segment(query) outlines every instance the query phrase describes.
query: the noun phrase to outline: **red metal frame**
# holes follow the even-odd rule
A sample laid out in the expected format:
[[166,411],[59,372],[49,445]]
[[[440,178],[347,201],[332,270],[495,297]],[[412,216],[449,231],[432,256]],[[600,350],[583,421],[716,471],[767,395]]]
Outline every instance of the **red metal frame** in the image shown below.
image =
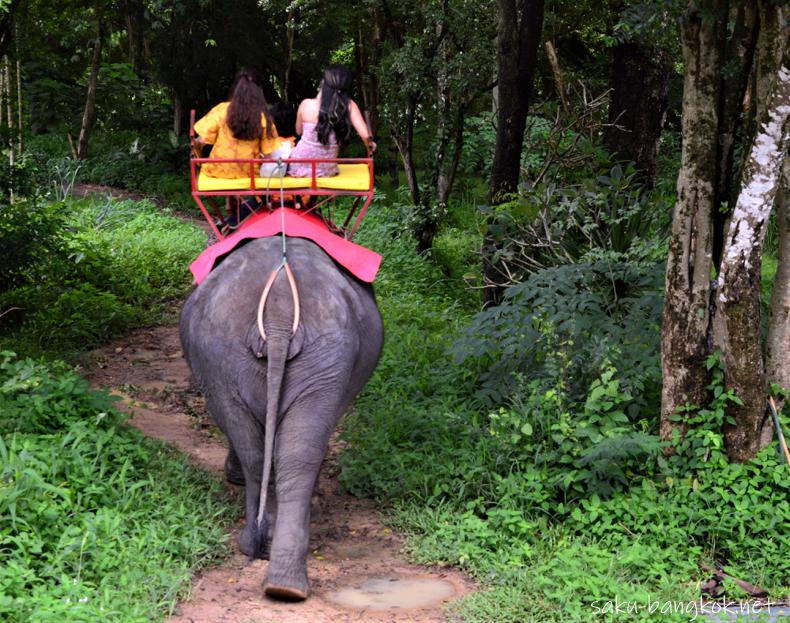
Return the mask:
[[[331,215],[321,215],[335,231],[339,231],[347,240],[352,240],[373,198],[374,190],[374,178],[373,157],[361,158],[303,159],[288,159],[288,163],[311,163],[311,179],[309,187],[299,188],[285,188],[283,194],[325,198],[321,202],[303,210],[309,212],[332,200]],[[262,163],[276,163],[276,160],[263,158],[245,159],[202,158],[195,155],[195,110],[190,112],[190,144],[191,148],[190,166],[191,188],[192,195],[201,211],[219,240],[224,240],[223,235],[203,202],[203,196],[210,203],[221,223],[225,223],[224,215],[214,201],[218,197],[226,197],[228,212],[231,201],[235,199],[237,212],[240,198],[254,196],[267,197],[266,204],[270,206],[272,198],[277,199],[280,194],[279,178],[271,177],[271,187],[264,189],[255,189],[255,179]],[[199,191],[197,182],[200,166],[204,163],[248,163],[250,168],[249,187],[241,190],[227,190]],[[317,186],[316,166],[321,163],[353,164],[366,163],[369,171],[369,184],[366,190],[348,190],[321,188]],[[334,222],[334,209],[335,199],[340,196],[357,197],[341,227]],[[359,205],[363,197],[365,200],[358,212]],[[356,214],[352,227],[347,228]]]

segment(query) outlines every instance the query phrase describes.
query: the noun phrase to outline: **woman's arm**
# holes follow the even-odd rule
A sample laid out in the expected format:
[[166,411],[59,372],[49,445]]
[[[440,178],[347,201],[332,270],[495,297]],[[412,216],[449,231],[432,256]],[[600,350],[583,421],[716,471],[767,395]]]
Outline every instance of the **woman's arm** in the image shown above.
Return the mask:
[[198,158],[202,158],[202,151],[203,147],[207,144],[199,134],[194,137],[192,149],[193,157]]
[[303,127],[304,108],[305,108],[307,100],[303,100],[298,107],[295,124],[296,133],[300,136],[302,135]]
[[205,144],[215,144],[218,136],[219,130],[224,121],[228,103],[222,103],[215,106],[203,117],[194,124],[194,131],[201,141]]
[[369,129],[357,104],[351,99],[349,104],[350,110],[350,119],[353,126],[365,144],[370,150],[371,153],[375,151],[376,147],[376,143],[372,140]]

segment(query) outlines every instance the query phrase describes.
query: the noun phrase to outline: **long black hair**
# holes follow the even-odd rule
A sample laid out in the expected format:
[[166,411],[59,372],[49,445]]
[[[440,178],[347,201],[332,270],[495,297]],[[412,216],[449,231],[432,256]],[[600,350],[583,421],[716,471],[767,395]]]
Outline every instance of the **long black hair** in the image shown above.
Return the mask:
[[261,78],[259,74],[252,70],[241,69],[237,75],[231,93],[226,122],[234,137],[240,140],[251,140],[260,139],[263,134],[261,119],[262,114],[266,120],[265,136],[271,139],[273,124],[268,110],[268,106],[261,85]]
[[351,136],[350,109],[350,98],[348,92],[351,86],[352,78],[350,71],[344,65],[330,65],[325,69],[321,86],[321,97],[317,128],[318,139],[324,145],[328,145],[331,132],[335,133],[338,145],[342,147],[348,144]]
[[277,131],[279,137],[294,137],[296,134],[295,124],[296,118],[296,111],[292,105],[284,101],[279,101],[271,106],[270,113]]

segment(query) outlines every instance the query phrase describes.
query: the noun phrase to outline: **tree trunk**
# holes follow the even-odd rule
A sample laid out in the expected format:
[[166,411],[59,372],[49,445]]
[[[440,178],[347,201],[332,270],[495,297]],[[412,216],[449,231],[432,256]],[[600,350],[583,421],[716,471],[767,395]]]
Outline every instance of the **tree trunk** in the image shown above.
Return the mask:
[[779,239],[778,264],[771,297],[766,345],[766,380],[768,384],[776,383],[785,389],[790,389],[790,158],[785,157],[782,185],[777,196],[777,231]]
[[379,130],[380,85],[376,71],[381,55],[381,31],[379,23],[380,17],[379,13],[374,7],[372,18],[372,29],[369,40],[369,45],[366,45],[365,32],[362,21],[358,23],[357,38],[355,49],[355,59],[357,67],[357,76],[358,90],[364,105],[364,109],[368,114],[367,120],[373,135],[377,134]]
[[143,60],[145,21],[145,7],[143,3],[138,1],[127,3],[127,12],[125,19],[128,43],[127,54],[129,62],[137,76],[141,77],[143,66]]
[[8,135],[8,150],[9,164],[12,168],[15,163],[14,134],[14,118],[12,104],[14,102],[10,65],[10,61],[7,55],[4,58],[4,65],[2,69],[4,73],[4,79],[6,87],[6,111]]
[[89,137],[93,127],[95,116],[95,107],[97,80],[100,64],[101,54],[104,36],[104,22],[100,19],[98,23],[98,31],[94,46],[91,73],[89,79],[85,107],[78,142],[78,147],[77,151],[78,159],[83,160],[87,158]]
[[290,101],[289,95],[290,87],[290,77],[294,51],[295,23],[296,16],[294,9],[290,9],[287,14],[286,19],[286,28],[284,41],[285,55],[285,60],[283,64],[282,83],[282,97],[286,102]]
[[767,111],[761,118],[742,176],[742,187],[729,224],[718,281],[717,312],[714,321],[714,343],[722,352],[727,387],[733,389],[744,404],[730,406],[727,413],[734,418],[734,424],[725,425],[725,445],[730,460],[742,462],[751,459],[760,448],[760,437],[766,413],[765,382],[761,344],[761,263],[766,225],[782,175],[782,167],[788,142],[788,120],[790,116],[790,64],[779,69],[767,101]]
[[[497,30],[497,77],[498,99],[497,131],[489,193],[489,204],[494,205],[500,203],[517,190],[524,134],[536,69],[538,48],[543,27],[544,0],[524,0],[519,21],[517,0],[497,0],[498,17]],[[500,245],[489,229],[484,238],[482,248],[484,287],[483,298],[485,306],[498,304],[504,289],[499,285],[500,277],[495,258]]]
[[173,131],[176,137],[181,136],[182,130],[183,106],[181,98],[176,90],[173,93]]
[[495,204],[505,195],[515,192],[518,186],[523,138],[533,85],[537,58],[537,53],[542,31],[544,4],[543,0],[525,0],[519,22],[516,0],[498,0],[497,53],[497,81],[499,105],[497,121],[497,131],[489,194],[489,202]]
[[570,106],[565,85],[562,71],[560,66],[559,59],[553,44],[549,39],[544,44],[547,59],[552,71],[556,93],[560,101],[563,111],[567,116],[570,112]]
[[450,164],[442,169],[439,173],[436,186],[437,190],[437,201],[440,206],[447,206],[449,202],[449,197],[453,187],[463,148],[464,127],[466,112],[466,104],[463,103],[457,107],[455,123],[453,145],[453,152]]
[[730,212],[725,206],[733,206],[737,198],[738,183],[734,173],[734,157],[737,139],[742,126],[743,116],[741,112],[754,59],[758,32],[762,29],[758,21],[758,12],[755,3],[741,3],[731,11],[731,20],[734,24],[733,33],[728,43],[724,65],[731,70],[723,73],[721,92],[719,138],[717,172],[715,186],[719,208],[714,213],[714,226],[713,257],[715,269],[719,270],[726,229],[726,222]]
[[23,126],[23,108],[22,89],[21,66],[19,51],[19,36],[18,29],[15,24],[14,31],[15,44],[16,72],[17,106],[18,138],[17,147],[18,153],[21,157],[24,151]]
[[604,141],[609,150],[616,153],[618,159],[634,162],[647,186],[651,187],[655,184],[656,166],[661,134],[666,117],[668,101],[670,67],[667,54],[658,46],[639,41],[626,41],[615,46],[613,50],[610,84],[611,88],[608,122],[604,132]]
[[450,188],[449,179],[445,170],[450,142],[451,121],[450,117],[452,105],[449,78],[447,74],[446,44],[440,50],[441,55],[437,80],[437,104],[436,145],[428,189],[422,195],[422,202],[419,206],[418,219],[415,228],[418,252],[423,253],[432,249],[434,238],[438,232],[440,220],[446,211]]
[[683,97],[682,131],[683,139],[681,163],[677,186],[677,196],[670,238],[665,283],[665,299],[662,330],[662,364],[663,380],[660,431],[662,440],[671,440],[676,429],[683,435],[687,427],[682,423],[670,421],[678,408],[688,403],[698,405],[706,404],[708,377],[704,363],[711,351],[708,334],[712,255],[712,221],[716,198],[713,183],[715,179],[718,130],[718,109],[722,55],[720,42],[725,34],[724,0],[702,0],[685,14],[681,24],[682,49],[685,66]]
[[412,204],[416,206],[420,206],[420,193],[415,164],[413,157],[413,135],[417,98],[413,96],[408,99],[404,132],[403,137],[399,137],[393,129],[391,133],[392,138],[400,154],[403,163]]
[[5,100],[6,96],[6,88],[3,69],[2,68],[2,63],[0,60],[0,127],[2,127],[4,123]]
[[388,175],[390,179],[390,183],[394,188],[399,186],[398,150],[397,144],[394,139],[390,136],[389,157],[387,163],[388,171]]
[[[369,38],[365,37],[366,32],[365,28],[371,29],[370,25],[365,23],[366,14],[362,14],[357,25],[357,36],[355,42],[355,60],[357,79],[357,90],[361,97],[370,131],[373,137],[378,137],[380,130],[380,100],[381,96],[380,85],[377,70],[381,55],[381,13],[374,5],[370,19],[372,26]],[[393,167],[395,172],[395,181],[393,185],[397,185],[397,149],[391,144],[389,149],[379,149],[376,158],[378,165],[392,177]]]
[[[759,31],[753,56],[754,61],[748,80],[748,84],[742,106],[744,119],[742,134],[745,138],[744,144],[751,145],[757,130],[757,120],[764,115],[769,93],[778,68],[781,64],[787,41],[787,31],[783,29],[790,14],[790,7],[784,7],[770,0],[759,0]],[[745,165],[745,161],[749,154],[749,150],[744,148],[742,156],[743,162],[741,168]],[[735,196],[727,197],[734,203],[738,192],[734,192]],[[736,191],[739,187],[736,182],[735,187]]]
[[5,7],[4,11],[0,15],[0,56],[5,54],[12,38],[12,33],[15,26],[15,14],[20,5],[20,0],[12,0]]

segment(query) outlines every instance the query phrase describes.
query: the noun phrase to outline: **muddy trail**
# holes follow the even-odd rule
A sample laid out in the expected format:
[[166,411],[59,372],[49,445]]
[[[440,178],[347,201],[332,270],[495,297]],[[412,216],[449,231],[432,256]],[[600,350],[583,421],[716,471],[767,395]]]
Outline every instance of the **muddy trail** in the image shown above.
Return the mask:
[[[314,500],[308,567],[312,593],[305,603],[283,603],[263,596],[262,587],[267,561],[251,561],[237,550],[225,563],[202,571],[194,580],[188,598],[179,604],[170,623],[313,623],[357,621],[388,622],[436,622],[449,620],[443,613],[443,604],[474,590],[468,578],[453,570],[436,570],[409,564],[399,555],[404,539],[384,526],[371,502],[340,494],[337,480],[339,443],[335,437],[325,461]],[[181,352],[177,325],[144,329],[89,354],[88,377],[94,385],[106,387],[123,398],[123,403],[132,414],[131,423],[148,436],[172,443],[188,455],[194,463],[221,478],[226,449],[223,436],[213,424]],[[242,488],[226,485],[235,491],[242,505]]]

